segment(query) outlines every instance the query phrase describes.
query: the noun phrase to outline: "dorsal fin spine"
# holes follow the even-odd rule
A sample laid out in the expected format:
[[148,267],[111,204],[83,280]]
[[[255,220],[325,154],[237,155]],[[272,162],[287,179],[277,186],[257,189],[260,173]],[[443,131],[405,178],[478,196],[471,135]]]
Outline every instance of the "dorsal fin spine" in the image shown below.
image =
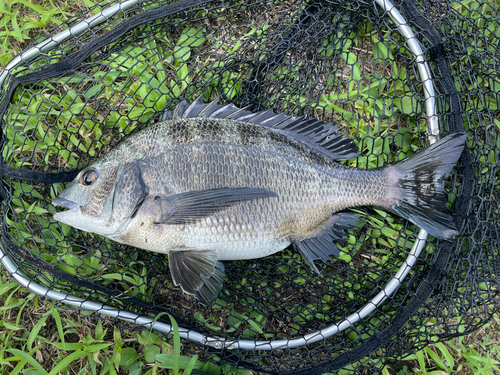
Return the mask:
[[337,134],[338,130],[328,123],[324,123],[320,120],[302,115],[298,117],[289,116],[282,113],[275,114],[273,109],[270,109],[254,113],[248,111],[248,106],[240,109],[232,104],[222,105],[218,105],[219,97],[206,105],[203,101],[203,94],[190,104],[184,100],[179,103],[173,111],[167,111],[162,115],[161,119],[192,118],[197,117],[230,119],[241,122],[245,122],[267,127],[283,133],[288,136],[306,144],[310,147],[329,156],[334,160],[355,158],[358,154],[358,150],[353,140],[347,138],[343,138]]
[[211,118],[215,118],[221,113],[227,110],[231,107],[232,104],[228,104],[228,105],[223,106],[220,108],[216,110],[207,117]]
[[214,106],[217,110],[219,106],[218,103],[220,96],[218,96],[218,97],[203,108],[197,117],[210,117],[210,114],[214,112],[213,110]]
[[[257,123],[256,121],[261,118],[266,116],[270,113],[274,113],[274,112],[271,108],[270,110],[262,111],[257,113],[257,116],[253,118],[249,121],[247,122],[254,123],[258,124]],[[263,122],[261,121],[258,123],[262,124]]]

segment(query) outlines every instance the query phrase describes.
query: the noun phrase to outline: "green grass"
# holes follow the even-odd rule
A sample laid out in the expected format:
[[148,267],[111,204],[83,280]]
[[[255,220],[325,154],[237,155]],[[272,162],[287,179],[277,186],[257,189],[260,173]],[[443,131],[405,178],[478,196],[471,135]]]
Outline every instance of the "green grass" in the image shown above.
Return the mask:
[[[26,374],[30,375],[47,374],[57,374],[63,369],[62,374],[167,374],[169,369],[174,371],[192,366],[212,374],[229,374],[250,375],[250,372],[238,371],[228,366],[221,367],[197,361],[195,357],[180,356],[180,340],[174,331],[173,347],[165,343],[157,336],[147,331],[134,332],[114,327],[109,322],[98,321],[70,312],[58,309],[21,288],[3,271],[0,275],[2,284],[0,291],[0,374]],[[469,374],[495,374],[499,372],[500,341],[497,333],[500,328],[500,318],[496,316],[493,321],[471,335],[432,345],[413,355],[398,366],[388,366],[382,371],[382,375]]]
[[211,374],[250,375],[248,371],[238,370],[229,366],[222,367],[198,361],[197,356],[189,357],[180,354],[181,347],[179,333],[175,320],[171,319],[174,327],[173,346],[168,345],[152,332],[140,330],[135,332],[117,328],[105,321],[96,321],[77,314],[56,308],[46,302],[42,302],[34,295],[27,292],[2,271],[0,276],[2,283],[0,291],[0,374],[52,375],[63,374],[155,374],[190,374],[193,369],[205,371]]
[[[195,76],[212,83],[213,72],[220,68],[220,62],[203,61],[204,69],[190,73],[192,52],[211,38],[203,28],[185,28],[173,42],[176,47],[161,61],[154,61],[154,68],[146,69],[152,61],[144,62],[144,56],[153,58],[155,49],[160,48],[155,40],[146,41],[142,48],[132,48],[103,62],[118,68],[112,74],[102,71],[93,79],[77,76],[70,80],[61,78],[60,83],[71,86],[83,80],[87,89],[82,97],[70,92],[55,94],[43,99],[25,94],[26,113],[17,114],[6,130],[7,138],[13,145],[4,156],[14,166],[26,166],[24,156],[38,149],[37,162],[49,164],[60,158],[71,167],[81,166],[80,152],[90,149],[92,156],[107,145],[113,133],[126,134],[164,108],[169,99],[178,97]],[[200,369],[210,374],[250,374],[227,366],[222,367],[198,361],[196,357],[182,356],[178,331],[167,344],[150,332],[133,332],[58,309],[20,288],[3,271],[0,292],[0,373],[5,374],[145,374],[190,373],[192,369]],[[408,72],[393,62],[390,78],[374,70],[372,79],[363,72],[355,54],[348,51],[360,41],[352,36],[345,45],[325,45],[324,55],[333,52],[328,48],[343,48],[341,57],[351,68],[351,81],[345,90],[322,96],[316,106],[329,112],[331,116],[342,115],[342,125],[349,129],[349,136],[364,140],[358,144],[364,155],[350,164],[362,168],[375,168],[397,160],[389,141],[400,146],[399,159],[418,150],[415,133],[401,131],[389,118],[393,114],[404,117],[410,128],[425,133],[425,123],[417,123],[407,115],[418,111],[416,97],[402,84]],[[500,341],[496,336],[500,326],[497,318],[476,334],[432,345],[407,358],[400,366],[386,366],[382,374],[495,374],[500,356]],[[74,255],[73,245],[62,241],[71,229],[63,225],[56,227],[51,219],[55,209],[37,201],[25,200],[23,192],[31,191],[31,186],[20,183],[14,186],[15,208],[21,217],[36,218],[43,231],[34,240],[29,221],[17,221],[11,233],[20,243],[29,240],[42,252],[44,260],[54,264],[64,262],[58,267],[70,273],[83,272],[89,277],[103,277],[105,282],[121,280],[120,265],[108,263],[105,270],[101,259],[90,256],[83,261]],[[76,1],[0,1],[1,27],[0,65],[4,65],[35,36],[64,20],[80,8]],[[388,249],[396,249],[403,259],[408,247],[406,239],[414,235],[412,227],[399,235],[403,227],[400,220],[380,210],[376,210],[361,238],[349,237],[350,244],[368,243],[372,250],[368,253],[359,247],[353,252],[343,252],[340,259],[349,263],[353,257],[364,255],[369,261],[365,267],[395,266],[390,262]],[[263,333],[266,317],[254,311],[227,311],[228,322],[250,338]],[[96,112],[87,101],[112,97],[111,83],[122,90],[124,102],[132,107],[126,117],[112,105],[107,114]],[[226,96],[233,98],[240,92],[242,76],[227,73],[222,80]],[[392,60],[391,49],[379,42],[370,30],[365,30],[365,37],[370,39],[373,55]],[[221,315],[201,312],[194,316],[202,324],[210,325],[215,332],[221,327],[212,323]],[[346,283],[343,287],[352,290],[370,285],[370,277]],[[290,104],[308,105],[306,97],[301,93],[290,93]],[[289,259],[289,267],[281,264],[279,271],[285,275],[299,254],[284,254],[284,260]],[[129,285],[146,285],[140,273],[127,275]],[[298,66],[274,71],[277,76],[293,77]],[[49,119],[58,115],[50,130],[39,125],[39,118]],[[265,25],[245,32],[240,38],[247,38],[266,29]],[[229,57],[239,47],[236,39],[226,47]],[[43,143],[27,139],[18,129],[27,130]],[[343,109],[335,104],[339,100],[347,100],[351,105]],[[331,319],[327,311],[320,311],[319,319]],[[215,87],[205,93],[207,100],[216,94]],[[389,108],[383,99],[398,97]],[[129,291],[146,296],[147,290]],[[253,288],[242,280],[241,288]],[[67,151],[57,153],[50,145]],[[305,278],[297,277],[296,284],[305,282]],[[58,93],[55,87],[46,87],[50,92]],[[168,80],[166,72],[172,73],[175,78]],[[306,318],[310,307],[306,306],[303,314]]]

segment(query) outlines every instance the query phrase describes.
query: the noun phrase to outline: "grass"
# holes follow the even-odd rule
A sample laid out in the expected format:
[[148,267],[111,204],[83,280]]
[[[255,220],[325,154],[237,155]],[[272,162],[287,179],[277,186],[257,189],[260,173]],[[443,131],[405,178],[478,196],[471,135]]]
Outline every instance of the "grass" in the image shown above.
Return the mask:
[[[198,361],[196,356],[188,357],[180,354],[181,347],[178,329],[174,329],[173,346],[168,345],[156,335],[148,331],[139,331],[135,332],[117,328],[107,321],[95,320],[74,313],[59,309],[46,302],[42,302],[34,295],[21,288],[3,270],[1,274],[2,286],[0,293],[1,308],[0,317],[0,374],[5,375],[25,374],[30,375],[84,374],[169,374],[190,374],[193,369],[201,370],[213,374],[249,375],[249,371],[237,370],[228,366],[222,367]],[[176,327],[175,319],[172,326]]]
[[[12,146],[4,156],[14,166],[26,166],[25,157],[35,150],[41,151],[33,158],[42,169],[47,165],[62,163],[72,168],[82,165],[115,140],[113,134],[124,135],[144,123],[190,85],[194,76],[205,82],[212,82],[214,72],[233,61],[229,58],[223,62],[207,59],[202,61],[204,69],[190,72],[195,49],[206,42],[223,43],[210,38],[202,28],[189,27],[181,30],[171,42],[176,46],[161,60],[154,61],[153,68],[147,69],[161,43],[151,39],[140,48],[130,47],[125,53],[113,55],[103,62],[120,68],[111,72],[99,71],[95,77],[74,76],[71,80],[61,78],[60,83],[71,86],[84,82],[84,95],[76,95],[70,90],[64,92],[48,85],[45,98],[32,98],[25,92],[26,112],[12,114],[12,121],[6,131]],[[190,373],[192,369],[200,369],[210,374],[246,374],[250,372],[198,361],[196,357],[182,356],[179,336],[175,333],[169,345],[149,332],[133,332],[58,309],[21,289],[4,273],[0,297],[2,319],[0,371],[6,374],[142,374]],[[395,63],[369,72],[362,71],[356,54],[348,51],[359,47],[357,38],[348,38],[344,45],[325,44],[324,55],[332,53],[331,48],[342,49],[340,55],[350,68],[351,79],[346,88],[320,97],[319,103],[308,103],[305,93],[295,92],[285,99],[283,107],[292,112],[297,104],[309,106],[312,111],[323,110],[334,116],[341,113],[342,123],[353,138],[364,139],[358,145],[364,155],[351,164],[360,168],[374,168],[397,160],[418,150],[418,134],[425,132],[425,124],[405,115],[419,111],[415,94],[402,84],[408,72]],[[63,240],[72,229],[64,226],[55,227],[49,218],[55,213],[29,185],[18,183],[14,187],[15,212],[31,220],[16,221],[16,213],[12,215],[12,235],[21,243],[33,240],[33,247],[49,262],[70,273],[83,272],[89,277],[103,277],[109,284],[121,282],[130,293],[149,298],[147,290],[130,286],[145,285],[142,273],[146,266],[136,262],[137,271],[122,279],[120,265],[106,262],[96,256],[78,257],[74,244]],[[500,326],[496,319],[476,334],[432,345],[418,352],[399,365],[385,367],[382,374],[488,374],[497,371],[500,343],[495,334]],[[3,66],[37,34],[63,21],[81,8],[77,2],[19,1],[0,1],[3,43],[0,50],[0,62]],[[367,268],[394,267],[388,249],[397,249],[401,262],[415,230],[403,226],[401,220],[376,209],[362,238],[349,237],[352,246],[359,238],[354,252],[343,251],[341,259]],[[249,338],[263,335],[267,317],[252,309],[237,312],[229,307],[212,312],[202,311],[194,315],[196,320],[216,331],[222,329],[217,321],[223,318]],[[322,320],[332,319],[327,311],[318,312],[313,304],[288,311],[298,317],[289,332],[296,335],[300,323],[315,318]],[[288,265],[282,263],[278,269],[283,277],[293,272],[295,285],[307,284],[307,280],[296,266],[298,254],[285,254]],[[222,92],[232,99],[240,92],[242,75],[226,73],[222,80]],[[373,47],[369,54],[392,60],[391,49],[376,39],[376,33],[367,28],[365,35]],[[351,292],[371,288],[372,280],[368,277],[362,280],[348,280],[340,287]],[[405,119],[417,135],[401,131],[390,119],[395,114]],[[109,87],[112,83],[122,90],[121,104],[132,109],[124,116]],[[300,67],[295,66],[273,72],[279,76],[293,77]],[[266,29],[265,25],[244,32],[239,38],[248,39]],[[237,39],[223,47],[230,57],[238,49]],[[31,219],[42,228],[40,236],[34,236]],[[243,279],[239,283],[243,289],[260,290],[261,286],[246,285]],[[216,87],[209,86],[205,99],[215,96]],[[384,99],[397,97],[391,108],[385,105]],[[41,118],[53,126],[49,129],[38,125]],[[27,192],[40,201],[30,201],[25,198]],[[347,100],[348,106],[339,107],[338,101]],[[390,149],[395,144],[400,148],[399,154]],[[106,109],[99,105],[99,100],[106,102]],[[267,293],[273,289],[261,287]]]
[[[97,321],[75,313],[58,309],[46,302],[39,301],[38,297],[21,288],[3,271],[1,275],[2,287],[0,291],[0,374],[26,374],[30,375],[47,374],[148,374],[169,374],[168,370],[182,369],[193,366],[210,374],[251,374],[244,371],[238,371],[228,366],[219,367],[209,363],[202,363],[191,357],[181,356],[178,336],[173,338],[173,347],[165,343],[157,336],[147,331],[133,332],[115,327],[106,321]],[[489,374],[498,374],[498,359],[500,355],[500,340],[497,334],[500,328],[500,319],[497,315],[494,320],[473,334],[430,346],[418,352],[397,366],[388,366],[382,371],[383,375],[400,375]]]

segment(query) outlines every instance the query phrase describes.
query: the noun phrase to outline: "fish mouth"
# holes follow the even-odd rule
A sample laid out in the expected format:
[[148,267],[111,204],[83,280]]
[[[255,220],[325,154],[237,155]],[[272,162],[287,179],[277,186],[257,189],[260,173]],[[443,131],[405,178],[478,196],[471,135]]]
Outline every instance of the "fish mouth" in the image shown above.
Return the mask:
[[52,201],[53,206],[54,205],[59,206],[66,208],[67,208],[73,211],[79,208],[81,206],[80,205],[72,201],[62,198],[57,198]]

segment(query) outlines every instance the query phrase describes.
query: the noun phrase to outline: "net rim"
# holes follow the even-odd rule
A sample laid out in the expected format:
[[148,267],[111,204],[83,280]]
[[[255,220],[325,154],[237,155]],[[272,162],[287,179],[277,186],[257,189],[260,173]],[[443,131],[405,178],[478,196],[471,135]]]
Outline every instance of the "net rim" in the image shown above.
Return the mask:
[[[427,241],[428,232],[421,229],[408,255],[396,274],[387,283],[382,290],[363,307],[343,320],[313,333],[294,338],[275,340],[228,340],[215,336],[209,336],[195,330],[187,329],[179,326],[179,332],[181,337],[188,340],[218,349],[232,349],[270,351],[280,349],[289,349],[303,346],[326,339],[345,330],[369,315],[398,289],[416,262]],[[0,262],[17,282],[35,294],[83,310],[89,310],[103,315],[167,334],[173,333],[173,329],[171,325],[127,310],[117,309],[106,304],[85,300],[67,293],[63,293],[52,290],[28,278],[6,253],[4,244],[0,241]],[[373,0],[377,5],[388,14],[395,23],[399,32],[406,40],[408,48],[415,58],[424,90],[428,137],[430,144],[437,142],[440,131],[436,108],[435,92],[429,66],[426,60],[419,41],[405,19],[390,0]],[[104,22],[119,12],[127,10],[139,4],[142,0],[129,0],[101,10],[98,14],[83,20],[71,27],[30,48],[13,59],[5,68],[0,77],[0,86],[11,71],[23,62],[28,61],[47,51],[71,37],[80,35],[92,27]]]

